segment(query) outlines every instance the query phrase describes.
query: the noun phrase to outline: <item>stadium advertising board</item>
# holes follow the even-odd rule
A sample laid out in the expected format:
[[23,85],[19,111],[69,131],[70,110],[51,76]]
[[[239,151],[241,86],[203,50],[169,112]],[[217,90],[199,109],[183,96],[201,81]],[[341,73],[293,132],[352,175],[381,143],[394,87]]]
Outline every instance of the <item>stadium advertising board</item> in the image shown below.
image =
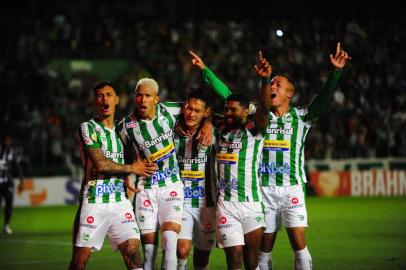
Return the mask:
[[310,172],[310,178],[311,184],[317,196],[351,196],[355,197],[364,196],[406,196],[406,170],[352,170],[350,171],[316,171]]

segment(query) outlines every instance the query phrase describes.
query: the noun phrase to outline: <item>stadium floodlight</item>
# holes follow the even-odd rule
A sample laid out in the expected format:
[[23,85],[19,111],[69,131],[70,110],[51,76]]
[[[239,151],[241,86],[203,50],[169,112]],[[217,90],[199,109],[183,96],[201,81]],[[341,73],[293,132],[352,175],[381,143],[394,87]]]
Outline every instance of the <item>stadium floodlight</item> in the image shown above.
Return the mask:
[[276,34],[278,37],[282,37],[284,33],[283,32],[282,30],[278,29],[277,31],[276,29]]

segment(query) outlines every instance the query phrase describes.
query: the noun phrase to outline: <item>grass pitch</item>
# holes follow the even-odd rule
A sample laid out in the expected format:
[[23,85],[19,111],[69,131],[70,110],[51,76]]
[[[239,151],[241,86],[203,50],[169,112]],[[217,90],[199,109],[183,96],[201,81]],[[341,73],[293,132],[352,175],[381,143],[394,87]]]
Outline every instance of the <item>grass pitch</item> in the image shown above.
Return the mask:
[[[309,215],[309,229],[307,233],[308,246],[312,256],[314,269],[406,269],[406,197],[350,198],[323,198],[307,197],[307,204]],[[13,214],[11,226],[14,234],[8,236],[0,234],[0,269],[5,270],[39,269],[43,270],[52,269],[67,269],[71,254],[71,229],[77,206],[59,207],[15,208]],[[106,239],[102,250],[93,254],[87,266],[91,270],[105,270],[126,269],[119,253],[113,253]],[[285,230],[278,232],[278,238],[273,253],[274,269],[293,269],[293,256]],[[215,248],[210,258],[210,269],[227,269],[223,250]],[[189,269],[193,269],[189,258]],[[1,215],[1,225],[4,220]]]

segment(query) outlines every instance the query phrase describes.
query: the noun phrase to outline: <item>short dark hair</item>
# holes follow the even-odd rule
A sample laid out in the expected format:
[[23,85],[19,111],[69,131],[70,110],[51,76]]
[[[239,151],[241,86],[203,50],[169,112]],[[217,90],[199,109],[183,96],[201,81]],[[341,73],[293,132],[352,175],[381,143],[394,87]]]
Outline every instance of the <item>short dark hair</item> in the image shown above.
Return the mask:
[[110,86],[115,92],[115,87],[111,81],[105,80],[103,81],[96,82],[92,89],[94,94],[96,94],[96,91],[106,86]]
[[242,107],[246,108],[247,110],[249,107],[249,98],[245,95],[241,93],[233,93],[226,99],[227,103],[229,101],[238,101]]
[[208,100],[208,96],[206,93],[209,91],[203,87],[190,87],[190,91],[191,90],[188,95],[187,100],[194,98],[200,100],[204,102],[206,107],[209,107]]

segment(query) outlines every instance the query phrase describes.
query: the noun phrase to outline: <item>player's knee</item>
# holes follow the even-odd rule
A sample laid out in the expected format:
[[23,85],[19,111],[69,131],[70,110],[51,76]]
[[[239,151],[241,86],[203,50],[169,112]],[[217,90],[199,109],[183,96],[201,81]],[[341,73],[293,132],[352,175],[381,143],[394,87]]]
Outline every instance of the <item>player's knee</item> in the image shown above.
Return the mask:
[[190,250],[189,248],[183,245],[178,245],[177,250],[177,257],[180,259],[185,259],[189,256]]
[[257,268],[258,264],[258,256],[255,258],[249,258],[246,260],[244,262],[245,269],[249,270],[250,269],[254,270],[255,269]]
[[275,244],[276,234],[272,233],[271,233],[264,233],[261,240],[261,250],[264,252],[270,252],[273,250],[274,242]]
[[87,260],[79,258],[75,258],[71,264],[70,268],[68,269],[71,270],[81,270],[85,269],[87,261]]
[[240,269],[242,266],[243,257],[242,252],[235,251],[233,252],[228,252],[226,253],[228,268],[231,269]]

